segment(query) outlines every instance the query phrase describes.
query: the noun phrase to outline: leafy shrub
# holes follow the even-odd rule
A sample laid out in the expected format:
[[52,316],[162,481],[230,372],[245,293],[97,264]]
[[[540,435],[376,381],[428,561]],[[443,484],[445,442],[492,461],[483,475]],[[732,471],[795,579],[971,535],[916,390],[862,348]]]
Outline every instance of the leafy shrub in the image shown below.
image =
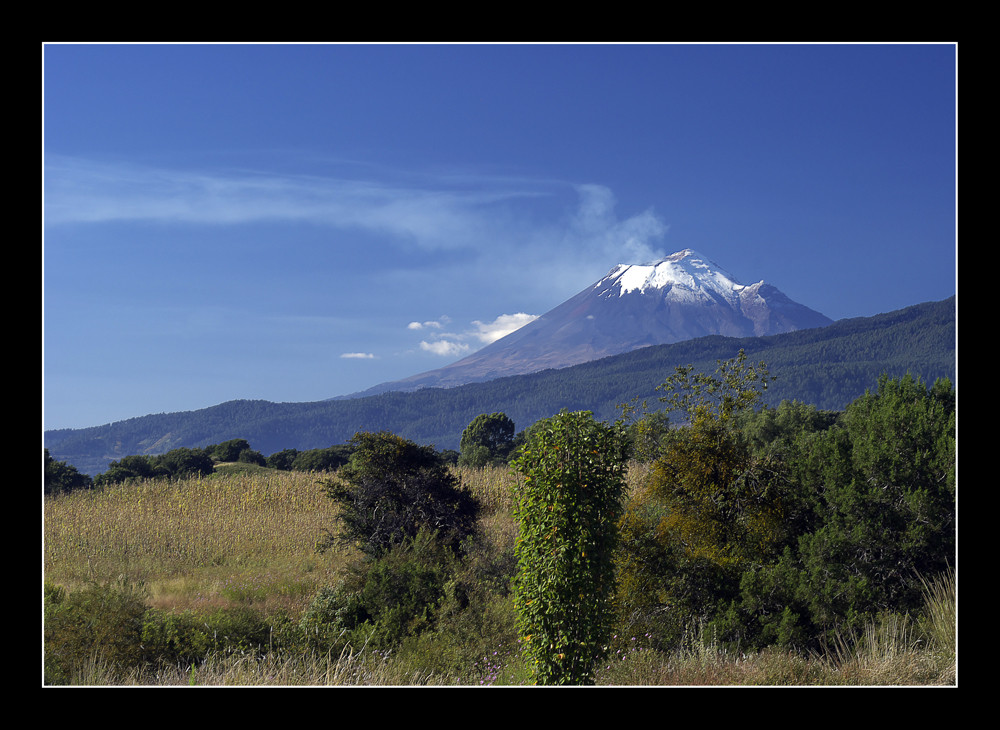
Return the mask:
[[270,468],[278,469],[284,471],[288,471],[292,469],[295,460],[299,453],[298,449],[288,448],[272,454],[266,458],[265,465]]
[[923,603],[922,575],[934,575],[946,571],[955,551],[955,471],[956,467],[954,394],[949,381],[939,381],[930,389],[908,375],[901,379],[880,378],[878,392],[869,392],[848,406],[838,426],[822,433],[801,454],[800,478],[817,496],[817,526],[800,537],[798,547],[800,570],[795,592],[812,622],[825,633],[840,629],[859,629],[885,611],[908,612],[919,610]]
[[147,609],[143,587],[121,580],[104,584],[94,583],[78,591],[68,592],[50,586],[46,588],[44,610],[44,676],[46,684],[62,684],[71,680],[73,674],[95,658],[117,669],[129,669],[141,666],[145,658],[142,642],[143,623]]
[[421,530],[414,539],[406,541],[387,550],[378,557],[361,561],[337,585],[321,589],[303,615],[300,626],[314,648],[337,649],[349,646],[357,650],[366,645],[373,648],[394,648],[408,637],[418,635],[434,627],[443,602],[449,597],[456,601],[454,577],[459,562],[453,551],[441,543],[433,532]]
[[443,543],[457,551],[463,540],[474,532],[480,507],[475,497],[467,491],[433,448],[420,445],[389,433],[358,433],[351,442],[355,449],[347,465],[333,478],[323,482],[329,497],[339,504],[341,529],[336,538],[328,539],[321,547],[328,546],[334,541],[356,545],[363,552],[374,557],[382,556],[393,547],[414,539],[421,530],[433,531]]

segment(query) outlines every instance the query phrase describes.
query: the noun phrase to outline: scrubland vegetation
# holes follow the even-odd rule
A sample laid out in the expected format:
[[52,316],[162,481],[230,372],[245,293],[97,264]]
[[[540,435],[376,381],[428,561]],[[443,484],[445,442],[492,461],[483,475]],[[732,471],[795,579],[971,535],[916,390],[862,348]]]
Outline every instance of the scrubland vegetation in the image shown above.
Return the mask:
[[[535,596],[519,534],[544,546],[545,532],[525,528],[526,476],[545,483],[553,469],[539,456],[551,447],[552,426],[547,438],[526,435],[512,467],[499,458],[447,463],[430,450],[389,434],[359,435],[351,461],[329,473],[285,470],[248,462],[214,463],[212,474],[136,479],[49,494],[44,499],[44,683],[51,685],[408,685],[517,686],[539,682],[538,653],[525,650],[528,615],[518,596]],[[628,447],[612,459],[598,453],[605,485],[618,479],[608,463],[628,457],[612,542],[601,543],[615,586],[597,585],[600,610],[580,619],[599,628],[589,682],[600,686],[785,685],[955,685],[957,681],[954,393],[950,384],[887,379],[840,414],[792,403],[754,411],[753,388],[768,379],[736,362],[714,382],[681,370],[668,384],[689,418],[673,427],[661,416],[642,414],[620,432]],[[733,399],[711,384],[736,383],[726,372],[743,377]]]

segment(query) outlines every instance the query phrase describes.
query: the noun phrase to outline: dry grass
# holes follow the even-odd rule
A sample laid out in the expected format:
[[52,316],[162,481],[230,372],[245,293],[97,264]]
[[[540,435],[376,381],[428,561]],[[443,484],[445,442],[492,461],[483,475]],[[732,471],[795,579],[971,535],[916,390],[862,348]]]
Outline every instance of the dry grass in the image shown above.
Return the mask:
[[44,508],[44,567],[46,580],[71,588],[92,580],[104,581],[122,576],[145,585],[155,607],[223,606],[257,599],[288,603],[313,591],[345,558],[341,554],[317,555],[314,547],[324,528],[331,528],[335,519],[334,505],[322,492],[315,475],[287,472],[221,474],[172,482],[152,481],[46,498]]

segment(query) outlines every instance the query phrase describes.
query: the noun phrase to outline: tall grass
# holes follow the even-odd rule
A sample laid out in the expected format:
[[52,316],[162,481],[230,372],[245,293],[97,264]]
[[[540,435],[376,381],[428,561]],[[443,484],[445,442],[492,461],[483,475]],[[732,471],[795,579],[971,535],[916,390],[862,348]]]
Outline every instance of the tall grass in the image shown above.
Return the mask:
[[123,576],[146,584],[154,602],[189,604],[251,602],[270,596],[307,595],[344,556],[317,556],[314,547],[323,529],[331,527],[335,519],[334,507],[318,485],[316,475],[288,472],[219,474],[177,481],[146,481],[46,498],[44,506],[44,568],[47,581],[72,588],[90,581],[104,581]]

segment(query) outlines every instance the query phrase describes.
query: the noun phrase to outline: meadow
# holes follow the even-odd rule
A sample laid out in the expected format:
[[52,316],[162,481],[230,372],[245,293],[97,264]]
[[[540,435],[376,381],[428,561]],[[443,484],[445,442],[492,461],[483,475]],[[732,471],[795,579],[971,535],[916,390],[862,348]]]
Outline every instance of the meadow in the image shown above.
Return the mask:
[[[61,639],[69,629],[46,626],[46,662],[55,667],[51,646],[75,646],[75,660],[63,662],[58,683],[79,685],[354,686],[517,686],[530,682],[517,646],[511,602],[501,589],[484,599],[471,630],[467,613],[454,615],[452,628],[427,633],[392,650],[358,645],[332,652],[303,639],[298,629],[318,591],[339,581],[358,556],[349,547],[321,552],[316,548],[325,531],[336,528],[336,507],[318,484],[323,475],[222,464],[212,476],[174,481],[144,481],[44,498],[44,575],[47,609],[53,600],[91,591],[117,596],[116,609],[101,608],[103,616],[123,615],[126,628],[141,622],[145,648],[161,647],[152,659],[129,646],[122,648],[133,660],[121,661],[78,638]],[[678,647],[666,653],[649,647],[642,636],[616,636],[609,658],[597,671],[597,686],[846,686],[955,685],[957,681],[955,583],[951,575],[927,581],[925,609],[920,617],[891,617],[845,636],[821,653],[771,648],[748,653],[719,645],[703,633],[694,632]],[[502,566],[518,534],[510,509],[514,474],[504,467],[456,468],[464,485],[480,499],[481,561]],[[650,467],[633,463],[627,481],[634,492]],[[201,626],[200,643],[189,638],[181,652],[179,635]]]

